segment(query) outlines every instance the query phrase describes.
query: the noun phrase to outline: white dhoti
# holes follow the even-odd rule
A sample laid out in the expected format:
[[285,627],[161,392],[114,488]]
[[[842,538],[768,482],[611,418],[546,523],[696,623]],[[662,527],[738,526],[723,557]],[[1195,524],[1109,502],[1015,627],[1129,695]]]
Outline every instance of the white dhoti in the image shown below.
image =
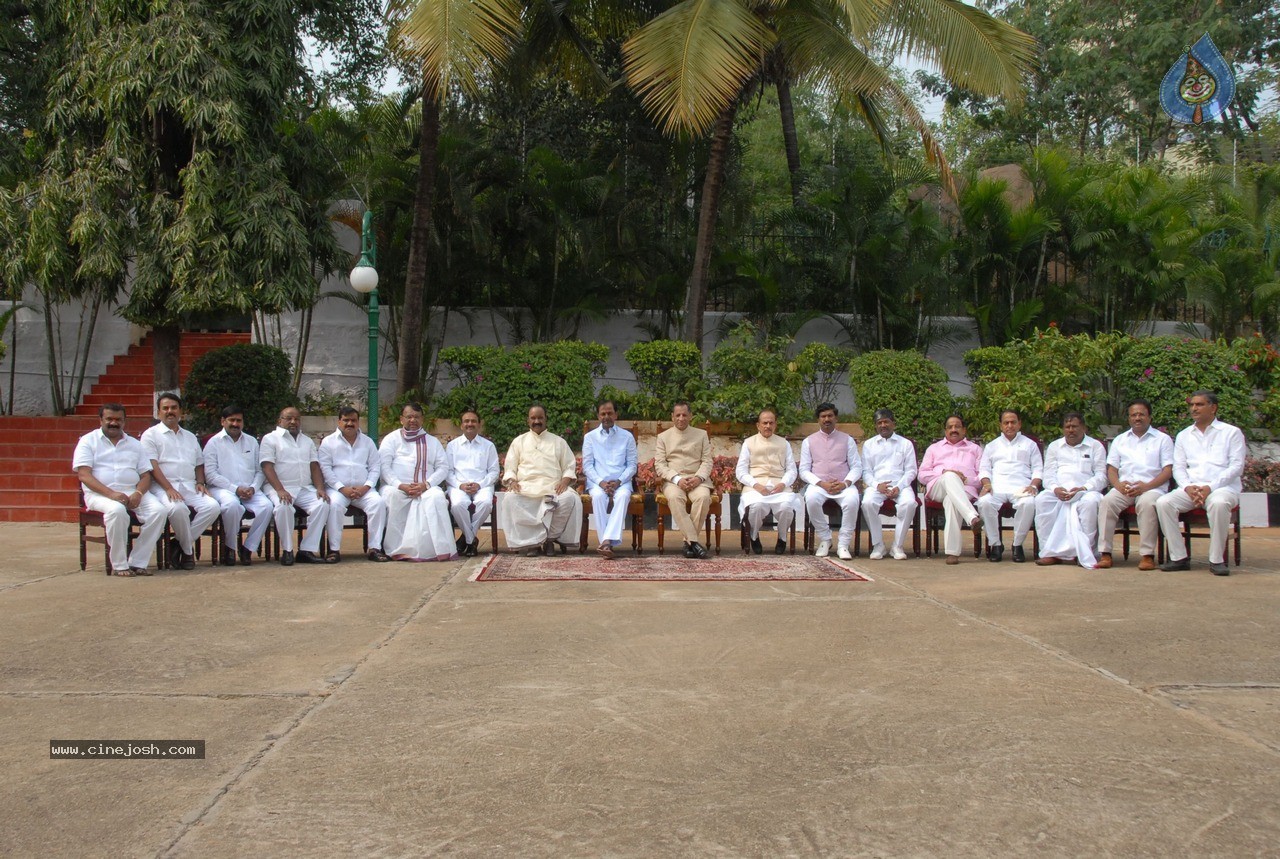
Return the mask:
[[432,487],[416,498],[409,496],[395,486],[385,486],[381,492],[386,509],[386,526],[383,546],[385,553],[398,560],[449,560],[457,556],[452,524],[449,517],[448,506],[444,493],[439,487]]
[[551,499],[541,495],[532,497],[513,492],[505,492],[500,499],[502,526],[506,536],[508,548],[518,550],[542,545],[549,539],[569,546],[577,546],[579,541],[583,514],[581,500],[576,490],[570,488]]
[[1079,493],[1069,501],[1061,501],[1049,490],[1038,495],[1036,502],[1036,526],[1040,541],[1039,552],[1041,558],[1075,558],[1082,567],[1091,569],[1096,567],[1095,547],[1097,543],[1098,511],[1102,496],[1098,491],[1087,491]]
[[779,539],[786,539],[798,505],[798,496],[793,492],[788,490],[763,496],[753,489],[744,488],[740,498],[739,515],[750,524],[750,535],[752,539],[758,539],[763,520],[770,512],[774,515]]
[[616,488],[612,500],[606,492],[598,487],[591,490],[590,495],[592,502],[591,524],[596,532],[602,545],[615,546],[621,544],[621,536],[626,524],[632,490],[628,484]]
[[936,479],[928,489],[928,499],[942,504],[944,511],[944,554],[951,556],[960,556],[963,531],[969,528],[970,524],[978,514],[965,489],[965,482],[954,472],[946,472]]
[[302,540],[297,549],[315,554],[319,552],[321,537],[328,515],[328,499],[318,495],[311,485],[288,490],[294,499],[291,504],[282,503],[274,488],[268,486],[263,489],[274,505],[274,518],[281,552],[293,552],[297,508],[307,513],[307,522]]
[[[906,536],[910,530],[918,507],[918,501],[911,487],[902,487],[894,500],[896,509],[893,548],[903,549]],[[883,524],[880,512],[882,506],[889,499],[875,487],[867,488],[861,504],[862,512],[868,531],[871,548],[883,545]]]
[[128,539],[131,522],[128,508],[124,504],[85,488],[84,495],[86,509],[102,512],[112,571],[124,571],[131,567],[145,569],[150,565],[155,546],[164,528],[168,506],[149,493],[142,493],[138,506],[133,512],[142,526],[130,552]]
[[338,489],[329,489],[328,494],[329,505],[328,522],[328,538],[329,548],[334,551],[340,551],[345,517],[349,506],[362,510],[365,514],[369,549],[382,549],[387,516],[387,507],[380,493],[372,489],[355,499],[348,498]]
[[[450,488],[448,494],[450,511],[467,544],[473,542],[489,516],[493,506],[494,492],[491,487],[482,487],[473,496],[458,488]],[[468,511],[474,503],[474,513]],[[494,552],[498,547],[494,546]]]
[[823,508],[826,501],[835,501],[841,509],[841,522],[837,546],[847,547],[855,533],[860,495],[856,485],[847,487],[840,493],[833,495],[816,484],[811,484],[806,488],[804,497],[808,520],[813,526],[816,539],[820,542],[829,542],[831,538],[831,526]]
[[210,488],[210,494],[219,504],[224,534],[224,546],[234,552],[240,547],[240,534],[241,526],[247,511],[253,514],[252,521],[243,543],[244,548],[252,553],[257,551],[263,537],[272,522],[273,504],[263,492],[256,492],[247,500],[242,499],[232,491],[224,489]]

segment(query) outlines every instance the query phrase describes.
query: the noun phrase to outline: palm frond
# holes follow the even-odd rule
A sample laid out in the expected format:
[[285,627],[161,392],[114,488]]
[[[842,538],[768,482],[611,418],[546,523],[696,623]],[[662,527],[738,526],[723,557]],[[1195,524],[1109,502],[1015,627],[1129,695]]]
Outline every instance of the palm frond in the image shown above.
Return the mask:
[[[455,82],[468,92],[476,92],[488,69],[508,55],[521,28],[520,7],[512,0],[419,0],[392,33],[393,45],[422,62],[424,82],[427,97],[439,100]],[[398,0],[393,9],[403,9],[406,4]]]

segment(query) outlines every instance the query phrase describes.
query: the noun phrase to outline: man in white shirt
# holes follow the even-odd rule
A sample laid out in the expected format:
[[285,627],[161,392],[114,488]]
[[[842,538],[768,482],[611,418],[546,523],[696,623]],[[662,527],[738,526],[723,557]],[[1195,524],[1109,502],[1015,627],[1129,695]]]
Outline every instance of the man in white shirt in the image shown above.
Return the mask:
[[1098,509],[1106,483],[1106,452],[1101,443],[1087,435],[1083,415],[1078,412],[1066,412],[1062,419],[1063,436],[1048,445],[1043,467],[1043,491],[1036,499],[1036,526],[1040,539],[1040,556],[1035,563],[1040,566],[1054,565],[1066,560],[1075,560],[1084,568],[1091,569],[1096,566],[1094,551],[1097,540]]
[[168,548],[172,564],[187,570],[194,569],[194,542],[219,515],[221,506],[209,495],[204,467],[203,452],[195,435],[179,425],[183,414],[181,399],[174,393],[161,393],[157,401],[161,422],[142,432],[141,444],[152,465],[152,493],[157,499],[169,505],[169,521],[174,534]]
[[606,560],[613,560],[613,548],[621,543],[621,535],[626,525],[630,499],[633,492],[632,481],[637,471],[637,448],[634,434],[616,426],[616,406],[612,401],[606,400],[596,406],[599,425],[584,436],[582,466],[592,504],[591,521],[600,541],[597,551]]
[[381,468],[380,453],[372,439],[359,429],[359,411],[350,406],[340,408],[337,429],[323,440],[318,447],[318,459],[325,484],[329,507],[327,528],[330,556],[339,561],[344,520],[348,507],[353,506],[365,512],[368,537],[367,560],[383,563],[391,559],[382,550],[387,508],[377,489]]
[[883,537],[883,527],[880,510],[885,501],[894,501],[896,509],[894,540],[890,551],[894,560],[906,560],[904,542],[914,520],[919,505],[913,487],[917,473],[917,461],[914,443],[896,433],[896,419],[891,409],[883,408],[873,413],[877,435],[864,441],[862,451],[862,471],[865,488],[862,503],[862,514],[867,526],[871,548],[869,557],[872,561],[882,559],[886,552]]
[[436,438],[423,429],[424,411],[419,403],[406,403],[400,415],[401,429],[387,434],[380,443],[382,496],[387,508],[387,520],[384,547],[393,559],[408,561],[441,561],[456,558],[457,552],[445,494],[442,488],[449,472],[444,448]]
[[[234,564],[237,553],[240,565],[249,566],[272,520],[273,504],[262,491],[263,477],[259,463],[259,445],[255,438],[243,432],[243,411],[237,405],[229,405],[221,411],[222,430],[209,439],[204,448],[205,474],[210,493],[220,506],[225,542],[223,564]],[[246,511],[254,515],[242,545],[240,541],[240,530]]]
[[786,536],[796,513],[797,497],[791,488],[797,477],[797,466],[789,443],[783,437],[776,435],[777,419],[776,412],[766,409],[759,413],[757,421],[758,433],[744,440],[735,469],[735,477],[744,486],[740,498],[739,514],[749,530],[752,552],[758,555],[763,553],[760,537],[760,529],[767,514],[772,511],[776,523],[778,538],[774,553],[783,555],[787,549]]
[[815,556],[827,557],[831,546],[831,525],[823,509],[826,501],[835,501],[841,510],[841,522],[837,547],[838,558],[852,559],[848,546],[857,526],[857,514],[860,495],[856,485],[862,474],[862,465],[856,442],[852,437],[836,428],[838,413],[834,404],[825,401],[815,408],[815,417],[821,429],[802,440],[799,469],[800,478],[806,483],[805,502],[808,519],[813,525],[817,542]]
[[1111,568],[1114,537],[1119,518],[1128,507],[1135,506],[1139,537],[1140,558],[1137,569],[1145,571],[1154,570],[1159,528],[1156,505],[1167,491],[1172,472],[1174,444],[1169,435],[1151,427],[1151,405],[1146,400],[1138,399],[1128,404],[1127,415],[1130,428],[1112,441],[1107,455],[1107,470],[1110,489],[1101,502],[1098,541],[1098,568]]
[[1024,541],[1033,523],[1035,512],[1035,498],[1042,484],[1043,458],[1037,443],[1021,434],[1021,417],[1016,411],[1005,409],[1000,416],[1001,434],[984,446],[979,467],[980,491],[975,506],[982,518],[988,542],[988,560],[998,563],[1003,559],[1004,546],[1001,541],[1000,510],[1005,503],[1012,503],[1014,510],[1014,529],[1012,558],[1015,563],[1025,562]]
[[260,445],[260,463],[266,483],[265,491],[275,506],[274,518],[280,543],[282,565],[289,566],[295,563],[294,546],[296,510],[300,509],[307,514],[307,525],[295,559],[298,563],[321,564],[335,563],[336,559],[319,556],[321,537],[328,517],[329,505],[324,490],[324,478],[319,464],[317,447],[310,437],[300,432],[301,416],[297,407],[286,407],[279,415],[277,428],[263,438]]
[[[72,466],[83,486],[86,509],[102,512],[113,577],[150,576],[149,566],[155,544],[164,527],[168,505],[149,494],[151,465],[140,442],[124,433],[125,408],[116,402],[99,407],[100,428],[82,436],[75,447]],[[131,510],[141,524],[140,533],[130,553],[128,545]]]
[[557,547],[562,555],[571,547],[577,548],[582,522],[582,504],[578,493],[570,489],[576,481],[576,462],[572,451],[563,438],[548,431],[545,406],[534,402],[526,413],[529,431],[515,438],[509,447],[504,467],[501,517],[509,548],[531,555],[555,553]]
[[1190,570],[1190,564],[1179,521],[1180,513],[1203,507],[1210,528],[1209,557],[1211,573],[1218,576],[1230,575],[1224,554],[1232,509],[1238,506],[1247,447],[1243,432],[1237,427],[1217,420],[1218,396],[1212,391],[1200,390],[1193,393],[1188,401],[1192,424],[1177,434],[1174,449],[1173,478],[1178,486],[1156,502],[1157,514],[1168,550],[1168,561],[1159,568],[1165,571]]
[[[478,413],[473,409],[467,409],[460,415],[459,422],[464,434],[451,440],[446,447],[448,499],[451,513],[462,534],[455,545],[459,553],[467,557],[475,557],[478,550],[478,533],[489,517],[494,503],[494,490],[500,471],[497,451],[492,441],[480,435],[480,421]],[[498,546],[491,548],[496,553]]]

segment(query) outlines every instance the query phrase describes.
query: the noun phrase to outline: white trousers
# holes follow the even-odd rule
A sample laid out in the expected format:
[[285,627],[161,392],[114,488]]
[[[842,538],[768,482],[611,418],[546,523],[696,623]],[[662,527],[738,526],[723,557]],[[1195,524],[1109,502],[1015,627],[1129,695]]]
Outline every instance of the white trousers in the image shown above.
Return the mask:
[[1014,508],[1014,525],[1013,546],[1019,546],[1023,544],[1035,517],[1035,496],[1028,495],[1015,498],[1012,492],[994,492],[978,497],[975,507],[983,522],[988,543],[993,546],[1001,543],[1000,510],[1005,503],[1011,503]]
[[168,516],[171,528],[182,552],[189,555],[193,553],[193,540],[198,539],[221,512],[220,504],[212,496],[199,494],[193,486],[181,481],[171,481],[171,485],[182,495],[182,501],[178,502],[170,501],[168,494],[159,485],[151,487],[150,494],[168,507]]
[[294,543],[296,512],[300,508],[307,516],[307,522],[303,538],[298,550],[319,553],[321,537],[328,516],[329,506],[327,499],[320,497],[312,486],[308,485],[294,489],[286,487],[293,497],[291,505],[282,503],[273,487],[268,486],[263,489],[274,505],[274,518],[282,552],[295,550]]
[[211,495],[219,504],[225,540],[225,546],[233,552],[240,547],[240,529],[247,510],[254,515],[243,543],[244,548],[251,552],[256,552],[264,535],[271,524],[274,505],[268,497],[260,491],[255,493],[246,500],[240,498],[231,490],[210,488]]
[[963,535],[978,514],[973,502],[966,491],[964,482],[956,473],[948,472],[943,474],[930,485],[927,494],[928,499],[941,504],[944,510],[944,554],[950,556],[959,556],[962,552]]
[[592,502],[591,527],[595,530],[602,545],[615,546],[621,544],[621,535],[627,523],[629,504],[632,493],[631,485],[621,485],[615,491],[612,500],[612,510],[609,506],[611,500],[606,492],[597,486],[590,491]]
[[[449,488],[448,493],[450,511],[464,538],[467,543],[474,542],[478,534],[488,519],[494,503],[494,491],[492,487],[482,487],[473,496],[457,488]],[[475,513],[468,513],[469,508],[474,503]],[[495,552],[498,547],[493,546]]]
[[794,492],[785,491],[764,496],[752,489],[744,489],[740,497],[740,516],[744,517],[750,526],[750,535],[752,539],[758,539],[763,521],[770,512],[774,514],[779,540],[787,539],[791,524],[795,516],[798,497]]
[[[1156,506],[1160,526],[1165,538],[1169,560],[1180,561],[1186,558],[1188,554],[1178,517],[1181,513],[1194,509],[1195,504],[1183,489],[1174,489],[1157,501]],[[1212,563],[1223,563],[1227,537],[1230,526],[1230,511],[1239,504],[1239,495],[1233,490],[1224,487],[1211,492],[1206,500],[1205,506],[1210,532],[1208,560]]]
[[[893,547],[903,549],[905,538],[913,523],[918,506],[918,501],[912,487],[906,487],[901,489],[895,502],[896,512]],[[870,542],[872,548],[883,544],[883,526],[880,509],[887,499],[878,489],[871,487],[866,490],[861,503],[862,512],[868,531]]]
[[123,571],[131,567],[146,568],[150,565],[155,545],[164,527],[168,505],[161,502],[149,493],[143,493],[135,514],[141,524],[139,535],[135,541],[131,553],[128,548],[128,535],[130,527],[129,511],[124,504],[84,488],[86,509],[102,512],[112,571]]
[[387,517],[387,508],[383,498],[376,489],[370,488],[364,495],[354,500],[347,497],[338,489],[328,489],[329,510],[327,523],[329,548],[337,552],[341,548],[344,520],[349,507],[354,507],[363,511],[366,517],[369,549],[377,549],[381,550]]
[[804,495],[807,516],[814,529],[816,539],[820,542],[831,540],[831,525],[822,508],[827,500],[833,500],[839,505],[842,515],[838,541],[839,546],[848,546],[855,532],[860,494],[856,486],[850,486],[834,496],[814,483],[806,488]]
[[1113,553],[1114,538],[1120,516],[1130,506],[1135,506],[1139,537],[1139,555],[1154,557],[1157,552],[1159,524],[1156,505],[1160,498],[1167,494],[1161,489],[1151,489],[1134,499],[1113,488],[1103,498],[1099,508],[1099,527],[1097,548],[1100,555]]

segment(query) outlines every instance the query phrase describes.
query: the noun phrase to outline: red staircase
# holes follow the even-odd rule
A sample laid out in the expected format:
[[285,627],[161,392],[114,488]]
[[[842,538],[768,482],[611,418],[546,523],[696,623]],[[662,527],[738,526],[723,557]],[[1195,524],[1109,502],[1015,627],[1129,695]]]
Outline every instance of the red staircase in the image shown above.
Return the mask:
[[[153,385],[153,353],[149,335],[139,345],[131,346],[127,353],[116,358],[93,385],[73,414],[63,417],[0,416],[0,522],[76,522],[79,482],[71,468],[71,458],[78,438],[100,425],[97,413],[99,405],[116,401],[125,406],[127,414],[126,432],[136,437],[154,422]],[[185,381],[196,359],[211,349],[250,341],[249,333],[183,333],[180,342],[180,377]]]

